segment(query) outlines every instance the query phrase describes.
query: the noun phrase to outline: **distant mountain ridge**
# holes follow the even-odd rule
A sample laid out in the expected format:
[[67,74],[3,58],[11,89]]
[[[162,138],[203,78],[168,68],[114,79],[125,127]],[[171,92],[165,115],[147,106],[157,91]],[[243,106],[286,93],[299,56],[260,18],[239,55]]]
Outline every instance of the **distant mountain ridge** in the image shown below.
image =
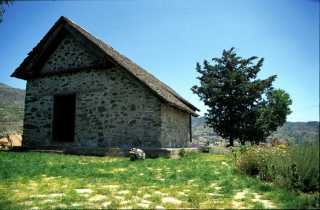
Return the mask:
[[[294,143],[300,144],[306,142],[319,141],[319,121],[311,121],[309,122],[287,122],[275,132],[270,136],[275,137],[285,138],[289,140],[289,142]],[[193,137],[196,141],[200,141],[206,139],[212,141],[221,140],[221,138],[214,132],[212,128],[211,128],[206,125],[206,121],[204,117],[197,117],[199,118],[192,117],[192,125]]]
[[24,107],[25,91],[21,89],[14,88],[2,83],[0,83],[0,137],[8,135],[6,134],[17,133],[21,133],[22,131],[23,119]]
[[0,83],[0,103],[12,104],[12,103],[20,105],[22,105],[24,104],[25,92],[24,90],[16,88],[14,88],[2,83]]

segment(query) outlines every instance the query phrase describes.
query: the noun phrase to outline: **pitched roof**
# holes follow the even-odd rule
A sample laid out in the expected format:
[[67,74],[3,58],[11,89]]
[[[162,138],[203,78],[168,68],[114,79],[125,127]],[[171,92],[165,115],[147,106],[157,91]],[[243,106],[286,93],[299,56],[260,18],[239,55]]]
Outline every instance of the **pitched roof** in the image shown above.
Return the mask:
[[182,110],[189,112],[193,115],[197,116],[196,111],[200,110],[194,106],[189,102],[183,98],[171,88],[162,82],[142,68],[126,57],[118,52],[110,46],[102,41],[93,36],[82,28],[67,18],[62,16],[42,39],[33,49],[24,60],[11,76],[23,79],[27,79],[32,77],[34,72],[30,69],[36,64],[48,45],[47,43],[52,40],[54,36],[52,34],[56,33],[63,28],[74,32],[78,34],[83,38],[101,51],[105,55],[110,59],[117,64],[121,66],[152,90],[155,94],[170,105]]

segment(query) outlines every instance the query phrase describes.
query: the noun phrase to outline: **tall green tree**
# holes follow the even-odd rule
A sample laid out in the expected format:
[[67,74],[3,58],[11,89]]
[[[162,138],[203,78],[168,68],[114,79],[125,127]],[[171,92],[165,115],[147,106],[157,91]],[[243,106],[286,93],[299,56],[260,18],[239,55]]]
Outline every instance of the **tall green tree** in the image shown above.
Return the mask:
[[249,134],[256,137],[261,130],[257,130],[253,129],[257,123],[258,119],[263,121],[262,112],[263,108],[270,107],[270,102],[262,97],[266,95],[268,99],[272,96],[267,93],[273,93],[272,83],[276,78],[275,74],[263,80],[257,79],[257,75],[261,70],[264,59],[254,56],[246,59],[241,57],[236,54],[233,47],[229,50],[224,50],[221,58],[212,58],[213,64],[209,64],[208,60],[204,60],[203,65],[197,63],[196,70],[200,75],[198,78],[200,82],[200,86],[194,85],[191,90],[200,97],[200,98],[209,109],[205,115],[207,124],[215,130],[221,136],[229,140],[229,146],[233,146],[234,139],[239,139],[241,143],[244,143]]

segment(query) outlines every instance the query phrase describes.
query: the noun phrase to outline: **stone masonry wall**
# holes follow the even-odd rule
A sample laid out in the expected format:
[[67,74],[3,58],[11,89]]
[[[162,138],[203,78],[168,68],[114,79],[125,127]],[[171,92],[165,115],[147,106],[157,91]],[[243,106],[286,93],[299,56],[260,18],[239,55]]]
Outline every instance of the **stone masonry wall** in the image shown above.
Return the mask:
[[54,72],[64,69],[76,68],[80,68],[97,65],[97,64],[101,63],[101,59],[91,53],[81,45],[77,40],[73,38],[71,34],[67,34],[58,46],[56,50],[51,54],[46,62],[42,68],[41,73]]
[[[186,146],[189,139],[189,114],[178,110],[162,103],[158,97],[139,81],[122,68],[116,68],[101,70],[90,70],[90,66],[93,66],[101,60],[89,52],[69,34],[65,38],[45,63],[40,72],[45,73],[84,67],[88,69],[81,72],[47,76],[27,81],[25,104],[25,111],[23,141],[23,146],[65,146],[89,148],[130,147],[177,147]],[[74,143],[59,143],[52,141],[52,125],[54,96],[63,94],[76,94],[75,132]]]
[[61,94],[76,93],[75,140],[73,143],[66,143],[70,146],[91,147],[122,147],[124,148],[133,146],[150,147],[160,147],[160,132],[161,128],[160,113],[161,102],[153,93],[124,70],[119,68],[114,68],[107,70],[86,71],[64,75],[58,75],[30,80],[27,82],[23,141],[23,146],[39,146],[58,145],[58,143],[52,141],[52,133],[53,99],[55,94]]
[[191,115],[186,112],[181,111],[171,106],[165,105],[167,104],[162,104],[161,107],[161,142],[163,147],[169,147],[173,148],[178,147],[187,147],[188,143],[190,139],[190,116]]

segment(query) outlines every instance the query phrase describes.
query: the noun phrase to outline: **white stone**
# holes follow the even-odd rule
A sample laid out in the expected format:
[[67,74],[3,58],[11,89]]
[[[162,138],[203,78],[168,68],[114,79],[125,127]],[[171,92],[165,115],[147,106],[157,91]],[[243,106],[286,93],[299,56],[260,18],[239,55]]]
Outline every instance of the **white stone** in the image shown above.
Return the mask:
[[140,149],[136,148],[132,148],[131,150],[130,148],[129,154],[130,160],[134,161],[135,160],[144,160],[146,155],[144,151]]
[[90,189],[75,189],[76,192],[80,194],[85,193],[92,193],[92,190]]
[[175,205],[179,205],[183,202],[173,197],[165,197],[163,198],[162,199],[162,203],[172,204]]

